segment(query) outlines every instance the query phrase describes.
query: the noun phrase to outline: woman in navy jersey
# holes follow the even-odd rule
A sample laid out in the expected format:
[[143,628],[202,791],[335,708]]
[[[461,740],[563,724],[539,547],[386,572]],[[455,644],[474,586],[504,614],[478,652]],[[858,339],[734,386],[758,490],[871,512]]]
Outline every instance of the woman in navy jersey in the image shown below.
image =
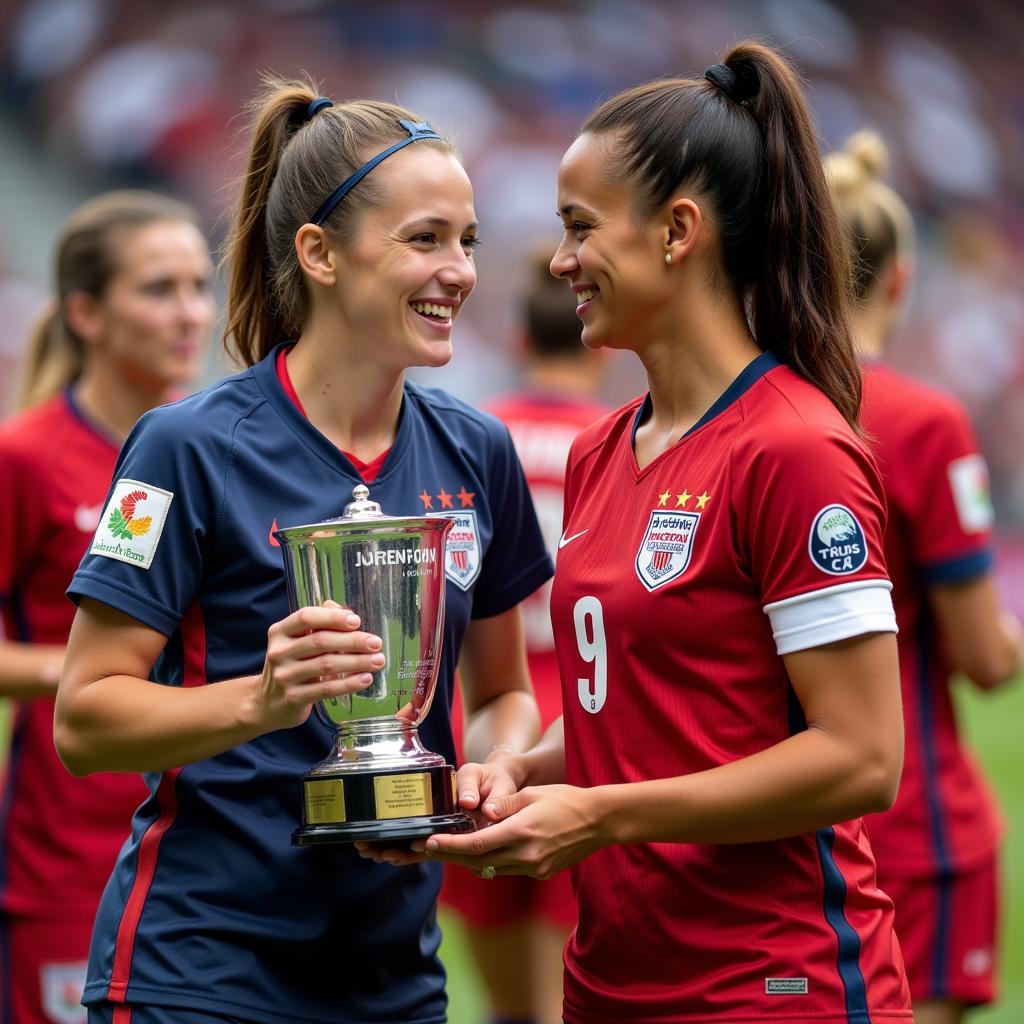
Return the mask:
[[905,959],[916,1024],[958,1024],[966,1007],[994,1000],[998,905],[997,856],[1000,827],[998,812],[986,783],[958,736],[949,675],[957,669],[982,689],[998,686],[1022,668],[1021,626],[1002,606],[995,587],[987,468],[965,411],[954,398],[907,377],[880,362],[888,336],[901,311],[911,276],[912,222],[906,204],[879,178],[887,160],[884,144],[874,132],[859,132],[824,164],[855,254],[853,329],[864,367],[863,423],[876,454],[889,505],[885,544],[897,619],[907,752],[898,800],[890,811],[867,819],[881,886],[895,900],[897,932]]
[[63,594],[96,529],[120,444],[141,414],[173,397],[173,390],[197,376],[213,322],[212,267],[206,242],[189,207],[162,196],[138,190],[99,195],[76,210],[63,227],[55,256],[55,306],[40,323],[28,349],[21,411],[0,426],[0,593],[3,617],[0,633],[0,695],[16,700],[11,751],[0,806],[0,1019],[7,1024],[65,1024],[86,1018],[80,1003],[93,918],[103,887],[130,829],[131,816],[147,794],[140,778],[103,773],[84,780],[69,776],[56,755],[52,740],[54,699],[74,610]]
[[571,451],[551,611],[563,687],[564,717],[532,751],[461,770],[460,794],[479,801],[494,824],[469,837],[433,836],[418,847],[489,875],[525,872],[543,877],[572,864],[580,917],[566,948],[565,1019],[570,1024],[662,1024],[703,1021],[910,1021],[910,1005],[889,900],[875,885],[873,860],[860,816],[892,804],[901,770],[902,734],[894,616],[882,550],[884,507],[878,473],[856,430],[861,384],[846,312],[847,246],[826,185],[809,113],[794,73],[778,53],[757,43],[741,43],[698,79],[663,79],[614,96],[588,118],[560,166],[557,205],[566,232],[551,267],[573,289],[587,347],[631,349],[646,367],[650,391],[582,432]]
[[69,590],[79,604],[58,701],[55,737],[61,756],[76,775],[106,769],[146,772],[151,791],[100,904],[85,991],[91,1021],[211,1021],[424,1024],[445,1020],[444,978],[434,915],[441,865],[399,870],[366,863],[348,846],[293,848],[289,837],[299,822],[302,775],[329,750],[330,732],[309,710],[317,699],[359,692],[382,662],[380,639],[360,630],[358,618],[336,605],[289,612],[275,529],[335,517],[363,481],[387,514],[456,513],[468,539],[458,561],[447,559],[447,608],[437,697],[419,732],[428,748],[453,758],[449,715],[455,662],[462,654],[468,756],[528,746],[537,732],[537,714],[526,671],[518,604],[552,572],[509,433],[500,423],[443,393],[405,381],[409,366],[441,366],[452,357],[452,324],[475,284],[476,221],[470,182],[448,143],[409,110],[372,100],[333,104],[307,83],[270,80],[257,104],[249,164],[227,253],[231,277],[227,335],[247,369],[192,398],[144,418],[125,444],[100,529]]

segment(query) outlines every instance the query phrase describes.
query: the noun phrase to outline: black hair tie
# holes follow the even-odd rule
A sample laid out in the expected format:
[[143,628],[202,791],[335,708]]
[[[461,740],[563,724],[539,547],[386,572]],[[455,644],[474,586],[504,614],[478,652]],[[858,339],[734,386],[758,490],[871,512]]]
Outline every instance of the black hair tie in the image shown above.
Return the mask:
[[333,106],[333,101],[326,97],[321,96],[310,102],[306,110],[305,121],[308,122],[323,108]]
[[741,64],[736,70],[722,63],[712,64],[706,71],[704,77],[729,98],[735,102],[741,104],[756,94],[758,90],[758,81],[756,69],[749,65]]

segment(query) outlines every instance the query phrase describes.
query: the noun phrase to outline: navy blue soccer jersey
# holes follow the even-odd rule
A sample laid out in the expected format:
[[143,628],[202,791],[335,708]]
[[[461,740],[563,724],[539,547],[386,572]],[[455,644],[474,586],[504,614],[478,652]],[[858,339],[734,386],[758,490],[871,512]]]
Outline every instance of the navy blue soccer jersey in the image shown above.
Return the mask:
[[[350,846],[294,848],[289,841],[302,813],[301,776],[330,750],[331,733],[314,714],[302,726],[270,733],[209,759],[148,776],[150,797],[135,816],[131,836],[104,894],[95,931],[85,998],[204,1009],[256,1022],[432,1022],[445,1020],[444,973],[435,953],[440,939],[433,912],[441,865],[395,868],[361,859]],[[285,395],[270,357],[192,397],[144,416],[122,450],[100,528],[68,592],[111,605],[169,637],[151,677],[162,684],[192,687],[262,671],[269,625],[289,614],[276,529],[339,516],[361,478],[341,452],[313,427]],[[469,620],[506,612],[550,577],[552,569],[508,432],[498,421],[441,392],[406,383],[397,437],[371,491],[387,515],[444,514],[455,517],[457,544],[449,544],[444,642],[437,694],[420,732],[425,746],[454,760],[449,713],[456,660]]]

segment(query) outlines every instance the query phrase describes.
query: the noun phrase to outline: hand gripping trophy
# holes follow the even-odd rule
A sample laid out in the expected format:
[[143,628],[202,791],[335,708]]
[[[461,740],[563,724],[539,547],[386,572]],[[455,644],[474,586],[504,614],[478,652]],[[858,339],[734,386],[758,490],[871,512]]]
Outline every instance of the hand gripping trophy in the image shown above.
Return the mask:
[[378,503],[369,500],[369,488],[359,485],[340,519],[278,530],[291,611],[333,600],[359,614],[363,629],[382,637],[385,664],[368,688],[358,693],[317,701],[316,711],[335,733],[330,755],[303,778],[303,824],[292,836],[296,845],[365,841],[395,841],[444,832],[473,832],[473,820],[457,808],[454,768],[422,745],[416,729],[431,707],[438,673],[445,601],[445,538],[454,523],[445,517],[391,517],[383,514]]

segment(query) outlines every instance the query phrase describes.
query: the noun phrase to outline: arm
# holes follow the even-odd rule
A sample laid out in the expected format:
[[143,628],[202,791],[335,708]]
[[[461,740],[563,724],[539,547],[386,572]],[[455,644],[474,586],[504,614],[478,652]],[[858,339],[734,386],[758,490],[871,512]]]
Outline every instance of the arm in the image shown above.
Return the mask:
[[530,787],[499,799],[498,823],[470,836],[431,836],[427,851],[478,870],[489,863],[509,872],[547,877],[607,844],[642,842],[745,843],[767,841],[808,832],[892,805],[902,765],[903,732],[895,638],[889,634],[872,634],[784,656],[787,668],[809,728],[757,754],[689,776],[583,789],[567,786]]
[[52,696],[56,693],[66,648],[60,645],[27,644],[0,638],[0,697],[23,699],[41,696]]
[[357,631],[358,618],[339,606],[302,609],[270,627],[263,674],[185,688],[153,684],[146,677],[167,640],[162,634],[103,603],[84,598],[73,625],[56,705],[54,737],[58,752],[71,773],[80,776],[97,771],[158,771],[210,757],[265,733],[304,723],[315,700],[357,692],[370,683],[369,669],[378,667],[380,639]]
[[977,686],[983,689],[991,689],[1013,678],[1024,665],[1024,640],[1019,620],[1001,607],[993,577],[989,573],[967,581],[934,585],[928,589],[928,598],[936,617],[953,667],[962,672]]

